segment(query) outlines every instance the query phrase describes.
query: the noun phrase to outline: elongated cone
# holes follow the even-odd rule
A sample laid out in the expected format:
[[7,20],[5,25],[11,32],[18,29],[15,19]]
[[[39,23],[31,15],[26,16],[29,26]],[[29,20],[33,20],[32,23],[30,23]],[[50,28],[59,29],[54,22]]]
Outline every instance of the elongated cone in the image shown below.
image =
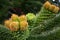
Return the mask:
[[51,4],[48,0],[47,2],[44,3],[46,4],[42,5],[47,9],[49,9],[49,8]]
[[18,15],[14,14],[12,14],[11,18],[14,22],[15,21],[18,19]]
[[11,22],[9,26],[11,28],[8,28],[12,31],[17,31],[19,28],[19,22]]
[[20,21],[27,21],[27,19],[25,15],[21,15],[19,18]]
[[21,21],[20,24],[20,30],[24,30],[23,31],[27,29],[28,27],[28,22],[24,21]]

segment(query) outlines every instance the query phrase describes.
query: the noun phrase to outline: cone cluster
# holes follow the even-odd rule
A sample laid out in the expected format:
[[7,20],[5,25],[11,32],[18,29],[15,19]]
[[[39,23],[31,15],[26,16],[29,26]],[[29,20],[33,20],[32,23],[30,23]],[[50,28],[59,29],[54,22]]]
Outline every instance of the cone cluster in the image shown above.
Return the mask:
[[11,18],[9,20],[5,20],[4,25],[5,23],[5,25],[9,30],[14,31],[22,30],[23,31],[27,29],[28,28],[28,24],[26,16],[24,15],[19,16],[15,14],[12,14]]
[[59,11],[59,7],[56,6],[52,4],[48,1],[44,3],[46,4],[42,5],[47,9],[55,13],[57,13]]

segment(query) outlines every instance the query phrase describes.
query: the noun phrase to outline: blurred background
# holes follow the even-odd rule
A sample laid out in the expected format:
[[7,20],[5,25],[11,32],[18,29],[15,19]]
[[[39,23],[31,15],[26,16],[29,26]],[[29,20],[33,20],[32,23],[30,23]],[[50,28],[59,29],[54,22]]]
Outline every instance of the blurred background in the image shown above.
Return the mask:
[[0,0],[0,23],[4,23],[2,22],[6,19],[9,19],[11,15],[11,14],[15,13],[14,14],[20,15],[24,14],[25,15],[28,13],[34,13],[35,14],[40,11],[41,8],[43,4],[47,1],[49,1],[53,4],[60,7],[60,0]]

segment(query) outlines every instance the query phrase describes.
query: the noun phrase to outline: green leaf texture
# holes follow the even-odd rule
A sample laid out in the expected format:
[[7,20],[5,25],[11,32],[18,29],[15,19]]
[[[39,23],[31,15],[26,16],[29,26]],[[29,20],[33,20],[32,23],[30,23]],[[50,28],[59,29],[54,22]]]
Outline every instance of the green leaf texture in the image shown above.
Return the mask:
[[52,19],[47,20],[43,22],[43,23],[36,27],[31,30],[31,32],[30,37],[26,40],[60,40],[60,14],[57,15]]
[[29,30],[28,29],[24,31],[20,32],[22,31],[12,32],[2,25],[0,25],[0,40],[26,40],[27,37],[28,39],[29,34]]

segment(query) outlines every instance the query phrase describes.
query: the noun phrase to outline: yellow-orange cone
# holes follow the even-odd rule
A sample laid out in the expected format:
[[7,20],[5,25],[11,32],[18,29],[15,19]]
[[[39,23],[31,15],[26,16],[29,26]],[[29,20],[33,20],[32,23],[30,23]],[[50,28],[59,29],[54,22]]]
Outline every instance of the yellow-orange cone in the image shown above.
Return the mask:
[[53,12],[56,6],[55,5],[51,5],[49,9],[49,10]]
[[22,21],[27,21],[27,19],[25,15],[21,15],[20,17],[19,15],[19,20]]
[[48,0],[47,2],[44,3],[46,4],[42,5],[47,9],[49,9],[49,8],[51,4]]
[[5,22],[4,23],[7,28],[9,28],[9,26],[11,22],[10,20],[5,20]]
[[20,24],[20,30],[26,30],[28,27],[28,22],[24,21],[21,21]]
[[17,31],[19,28],[19,22],[10,22],[12,23],[8,26],[11,28],[8,28],[12,31]]
[[14,14],[12,14],[11,19],[12,20],[14,21],[18,19],[18,15]]
[[53,12],[57,13],[59,11],[59,7],[55,7],[54,11]]

